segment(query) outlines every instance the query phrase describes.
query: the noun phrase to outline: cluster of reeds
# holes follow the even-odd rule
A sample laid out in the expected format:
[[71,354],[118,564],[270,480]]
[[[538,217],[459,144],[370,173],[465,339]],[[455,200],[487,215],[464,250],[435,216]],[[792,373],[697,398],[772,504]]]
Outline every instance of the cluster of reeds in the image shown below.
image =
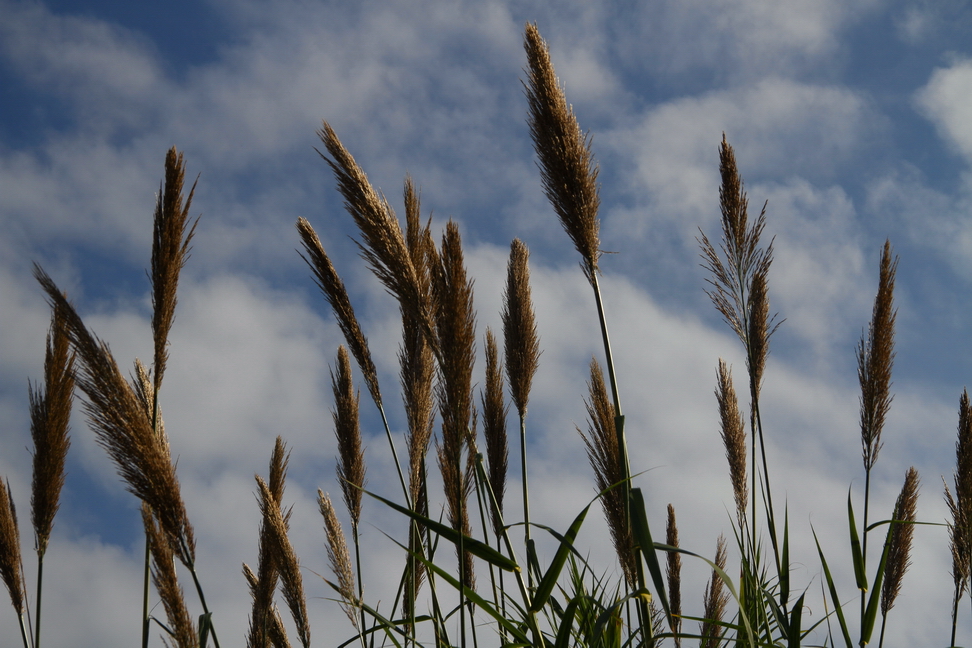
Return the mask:
[[[581,269],[592,288],[604,354],[590,361],[586,431],[578,427],[593,471],[594,496],[563,533],[531,521],[525,418],[541,354],[530,285],[529,248],[517,238],[511,243],[500,332],[484,331],[485,376],[476,407],[476,312],[459,227],[451,220],[437,242],[429,221],[423,226],[418,193],[410,177],[403,184],[405,227],[326,121],[318,134],[348,211],[358,229],[361,257],[398,303],[401,319],[399,378],[406,432],[401,440],[390,429],[375,363],[345,286],[309,220],[296,221],[304,258],[345,339],[332,370],[333,427],[338,449],[336,480],[351,529],[350,546],[331,496],[318,489],[318,502],[333,580],[327,579],[351,624],[353,640],[365,648],[382,645],[478,646],[480,642],[514,646],[657,646],[669,638],[676,647],[698,640],[700,646],[799,646],[817,629],[826,634],[826,645],[855,644],[824,550],[818,545],[828,614],[808,628],[803,622],[807,589],[797,594],[791,580],[788,513],[780,523],[773,499],[760,397],[772,335],[778,325],[768,303],[773,243],[762,244],[767,207],[752,221],[734,150],[724,136],[719,148],[721,237],[717,244],[700,232],[701,254],[713,304],[744,345],[749,403],[741,405],[730,366],[718,359],[715,395],[735,505],[733,527],[740,565],[729,575],[727,540],[720,534],[712,560],[686,549],[669,503],[664,543],[653,540],[642,490],[633,486],[622,410],[600,281],[599,182],[590,139],[579,127],[536,25],[528,24],[525,33],[529,122],[545,193],[581,258]],[[35,447],[31,510],[38,555],[35,625],[30,624],[14,498],[9,486],[0,496],[0,572],[19,620],[24,648],[40,646],[43,563],[63,482],[74,387],[81,389],[90,426],[141,506],[146,541],[143,646],[149,645],[151,621],[179,648],[219,644],[196,569],[195,543],[161,417],[160,398],[179,277],[195,227],[188,219],[192,195],[183,197],[185,164],[174,148],[168,152],[155,214],[151,265],[154,353],[151,371],[136,360],[133,378],[125,378],[106,344],[88,330],[70,302],[39,265],[34,271],[53,309],[42,386],[30,386],[31,433]],[[860,429],[864,467],[863,522],[857,525],[852,493],[848,497],[849,538],[860,607],[858,646],[869,643],[881,612],[880,643],[909,563],[919,487],[917,470],[910,468],[889,518],[871,523],[870,485],[890,407],[895,317],[893,291],[897,263],[887,242],[881,254],[878,289],[870,322],[857,349],[860,388]],[[255,476],[260,514],[256,569],[242,565],[253,603],[245,643],[251,648],[290,646],[288,626],[305,648],[312,643],[301,563],[288,537],[291,512],[283,503],[289,453],[278,436],[265,477]],[[396,539],[404,557],[396,595],[384,614],[366,600],[359,529],[365,494],[408,519],[407,537]],[[953,566],[952,641],[954,646],[959,602],[972,580],[972,405],[962,393],[954,490],[945,485]],[[368,493],[360,407],[351,358],[380,414],[400,483],[400,498]],[[574,544],[593,502],[599,501],[613,542],[620,579],[597,575]],[[517,415],[523,518],[511,521],[504,510],[509,464],[507,394]],[[681,557],[703,560],[712,569],[696,616],[687,613]],[[177,561],[192,577],[203,613],[195,624],[183,595]],[[537,554],[534,533],[551,533],[557,549],[545,565]],[[868,538],[887,525],[881,557],[868,563]],[[167,616],[164,622],[149,615],[149,582],[153,583]],[[438,469],[444,491],[431,493],[429,471]],[[510,530],[522,523],[524,541],[518,550]],[[278,592],[293,621],[285,624],[278,602]],[[444,520],[431,513],[442,505]]]

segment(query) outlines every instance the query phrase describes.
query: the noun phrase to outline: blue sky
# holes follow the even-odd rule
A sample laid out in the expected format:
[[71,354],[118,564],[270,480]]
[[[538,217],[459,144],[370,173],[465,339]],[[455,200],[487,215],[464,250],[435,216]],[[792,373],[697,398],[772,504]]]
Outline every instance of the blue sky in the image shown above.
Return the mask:
[[[767,235],[776,236],[770,307],[786,320],[773,340],[763,404],[777,489],[787,495],[801,582],[819,590],[819,564],[808,533],[812,522],[833,561],[849,567],[844,506],[848,486],[862,492],[854,348],[871,313],[880,248],[888,237],[900,256],[895,397],[874,479],[874,507],[889,511],[908,465],[922,473],[921,520],[944,521],[940,479],[953,471],[957,402],[972,367],[968,333],[972,268],[972,10],[963,1],[663,0],[647,3],[439,2],[331,2],[216,0],[198,3],[0,2],[0,414],[0,473],[9,479],[22,512],[30,508],[26,379],[40,378],[48,311],[30,272],[30,261],[41,262],[123,364],[151,356],[148,285],[151,217],[166,149],[175,144],[199,182],[192,213],[203,215],[182,283],[162,404],[222,637],[238,641],[250,606],[239,564],[256,560],[257,511],[252,474],[264,471],[276,434],[295,450],[288,498],[295,506],[293,537],[312,596],[329,596],[311,571],[327,570],[314,494],[318,487],[335,492],[328,370],[341,337],[296,251],[295,219],[308,217],[351,290],[387,391],[395,384],[396,307],[360,262],[330,172],[313,148],[325,118],[400,213],[402,179],[411,173],[437,231],[452,217],[460,223],[476,288],[479,332],[497,328],[508,243],[515,236],[529,244],[543,354],[531,406],[531,489],[546,523],[564,528],[594,488],[575,426],[583,427],[586,366],[599,343],[591,298],[574,251],[543,196],[525,121],[523,25],[536,20],[601,169],[603,262],[604,282],[636,471],[657,525],[668,502],[677,506],[684,546],[710,554],[719,532],[730,533],[731,492],[716,426],[713,373],[720,356],[744,369],[737,342],[707,300],[695,236],[718,233],[718,145],[724,132],[734,146],[754,211],[768,200]],[[75,645],[130,646],[138,635],[136,618],[142,548],[134,505],[78,414],[75,419],[68,485],[49,555],[49,641]],[[889,646],[945,645],[951,584],[946,530],[925,526],[916,533],[916,557],[890,624]],[[391,599],[382,577],[399,559],[379,529],[395,533],[401,521],[367,506],[365,585],[376,599]],[[312,600],[314,643],[327,646],[350,630],[336,605]],[[369,485],[393,494],[386,446],[376,432],[368,432]],[[595,558],[610,566],[607,537],[598,518],[584,533]],[[706,574],[695,565],[682,592],[698,607]],[[972,621],[965,615],[958,643],[972,641]],[[32,571],[31,537],[23,528],[28,574]],[[0,627],[9,628],[14,614],[0,605]]]

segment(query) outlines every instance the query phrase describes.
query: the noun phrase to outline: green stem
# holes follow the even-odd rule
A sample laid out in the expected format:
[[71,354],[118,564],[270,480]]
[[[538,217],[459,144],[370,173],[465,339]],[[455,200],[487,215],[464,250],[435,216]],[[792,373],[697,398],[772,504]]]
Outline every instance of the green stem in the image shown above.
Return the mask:
[[[863,532],[862,543],[862,558],[866,575],[867,538],[867,533],[869,501],[870,469],[865,469],[865,492],[864,501],[863,524],[862,528]],[[862,591],[861,598],[861,618],[863,623],[866,607],[866,592]]]
[[525,545],[527,553],[527,566],[528,584],[531,590],[534,586],[533,581],[533,575],[529,565],[530,548],[532,543],[530,521],[527,468],[527,454],[525,420],[523,416],[520,416],[520,439],[522,494],[525,536]]
[[353,523],[352,528],[354,545],[355,545],[356,566],[358,577],[357,581],[358,589],[358,597],[361,626],[359,630],[359,634],[362,644],[362,648],[365,648],[364,632],[365,630],[365,614],[364,607],[359,603],[363,602],[363,578],[361,566],[360,545],[359,540],[358,525]]
[[[210,626],[210,633],[212,637],[215,648],[220,648],[214,625],[211,622],[211,613],[208,607],[194,564],[190,564],[188,567],[198,594],[204,613],[209,620]],[[184,541],[180,541],[184,544],[182,548],[184,555],[189,556],[188,546],[186,548]]]
[[39,648],[40,644],[40,639],[41,619],[42,611],[41,607],[42,595],[43,571],[44,551],[38,551],[38,574],[37,581],[36,612],[34,639],[34,648]]
[[29,623],[25,620],[25,616],[22,612],[19,616],[20,627],[24,648],[30,648],[29,629]]

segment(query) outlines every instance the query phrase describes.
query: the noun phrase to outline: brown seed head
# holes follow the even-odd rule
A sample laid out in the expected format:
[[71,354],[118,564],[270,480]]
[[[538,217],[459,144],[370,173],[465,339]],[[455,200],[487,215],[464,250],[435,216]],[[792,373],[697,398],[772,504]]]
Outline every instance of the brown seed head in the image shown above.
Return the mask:
[[313,272],[316,283],[332,309],[347,343],[361,370],[370,393],[375,402],[380,406],[382,402],[376,370],[367,341],[359,325],[345,287],[326,253],[314,229],[306,219],[299,218],[296,225],[307,256],[301,255]]
[[890,243],[886,240],[882,255],[880,266],[879,289],[875,298],[872,317],[866,337],[862,339],[858,347],[858,371],[861,390],[860,408],[862,451],[865,470],[869,472],[876,460],[881,446],[881,434],[893,397],[890,393],[891,378],[894,356],[894,332],[896,313],[893,302],[894,283],[897,264],[897,256],[893,261]]
[[[720,639],[724,630],[721,624],[730,595],[724,591],[724,583],[714,569],[711,578],[706,588],[704,598],[704,620],[700,625],[700,633],[702,637],[701,648],[715,648],[720,645]],[[717,544],[717,550],[714,562],[721,569],[725,568],[727,557],[725,536],[720,535]]]
[[598,170],[591,151],[590,138],[581,131],[572,108],[567,104],[563,89],[555,73],[548,49],[535,24],[527,23],[524,44],[528,62],[528,75],[525,87],[529,110],[529,121],[531,134],[538,157],[544,190],[564,228],[582,257],[582,267],[590,282],[597,271],[600,254],[598,209],[599,199]]
[[23,580],[23,571],[20,550],[20,538],[15,505],[8,480],[5,488],[0,487],[0,577],[3,581],[8,591],[11,602],[18,615],[24,615],[24,601],[26,597]]
[[358,629],[358,618],[354,612],[359,603],[355,591],[355,583],[351,560],[342,528],[330,499],[323,491],[318,490],[318,498],[320,511],[324,519],[328,545],[328,556],[332,571],[338,579],[338,589],[343,601],[342,607],[356,629]]
[[198,644],[198,636],[194,629],[192,619],[185,604],[183,590],[179,583],[170,545],[147,505],[143,502],[141,509],[143,524],[152,555],[152,579],[164,607],[170,628],[173,632],[176,645],[180,648],[195,648]]
[[346,348],[339,346],[337,373],[331,372],[332,388],[335,400],[335,409],[332,413],[339,450],[337,473],[345,503],[348,509],[353,527],[357,527],[361,512],[362,490],[365,485],[365,475],[366,471],[359,424],[359,395],[354,392],[350,363]]
[[719,407],[721,426],[721,433],[729,466],[739,528],[745,529],[746,508],[748,504],[748,489],[746,475],[747,462],[744,421],[738,407],[738,401],[734,390],[730,368],[720,359],[717,374],[717,387],[715,392]]
[[502,531],[503,500],[505,492],[508,462],[508,448],[506,424],[507,407],[504,402],[502,368],[495,339],[491,329],[487,327],[486,334],[486,389],[482,396],[483,420],[483,428],[486,445],[486,455],[488,460],[490,485],[496,500],[496,506],[492,511],[494,531],[498,536]]
[[884,580],[882,585],[881,610],[883,617],[893,607],[896,597],[900,592],[904,575],[910,566],[910,554],[914,527],[912,523],[916,520],[916,513],[919,485],[919,475],[913,466],[907,472],[903,486],[896,502],[892,519],[906,523],[902,524],[894,524],[889,547]]
[[321,155],[332,169],[338,181],[338,187],[345,200],[345,207],[354,220],[362,236],[362,242],[358,243],[362,255],[378,279],[399,301],[401,308],[411,310],[433,343],[430,306],[423,291],[399,223],[390,205],[371,185],[366,175],[340,141],[330,125],[325,122],[318,134],[331,158]]
[[[677,552],[668,552],[667,557],[667,578],[669,589],[668,595],[671,614],[673,624],[671,629],[673,634],[676,647],[680,646],[680,639],[679,635],[681,624],[681,601],[680,588],[681,554]],[[667,510],[668,515],[666,533],[666,544],[673,547],[679,547],[679,542],[674,505],[669,504]]]
[[150,506],[172,547],[173,552],[188,567],[194,566],[194,536],[182,499],[175,467],[169,456],[167,442],[154,432],[144,406],[119,369],[107,345],[89,332],[76,312],[44,270],[35,263],[34,274],[43,287],[53,308],[61,309],[69,338],[77,356],[78,366],[76,373],[77,386],[88,396],[84,407],[97,440],[116,464],[119,474],[127,484],[128,490]]
[[540,350],[529,281],[529,252],[525,244],[518,239],[514,239],[511,248],[502,319],[504,327],[506,366],[512,399],[521,418],[525,418],[532,381],[538,367]]
[[190,245],[198,219],[188,228],[188,216],[195,187],[194,183],[183,205],[183,191],[185,168],[182,154],[173,147],[167,152],[165,162],[165,178],[159,193],[154,218],[151,276],[153,288],[153,334],[155,347],[154,368],[154,379],[155,392],[160,388],[167,361],[167,339],[174,317],[177,287],[180,273],[189,257]]
[[62,315],[55,309],[53,313],[50,332],[47,337],[44,368],[45,378],[44,389],[28,387],[31,417],[31,434],[34,445],[31,514],[38,556],[43,556],[46,551],[65,478],[64,466],[70,444],[69,425],[74,389],[74,355],[71,351],[65,323]]
[[258,474],[255,478],[260,490],[260,501],[263,524],[267,531],[270,543],[270,549],[281,583],[282,592],[292,615],[301,644],[306,648],[310,647],[310,631],[299,561],[290,542],[287,531],[286,516],[282,511],[267,483]]
[[945,483],[945,498],[953,518],[949,525],[950,545],[953,561],[952,573],[957,592],[964,590],[968,584],[972,562],[972,407],[967,391],[963,389],[959,409],[958,438],[956,443],[955,498],[951,493]]
[[625,502],[625,491],[623,486],[613,487],[624,480],[625,476],[621,463],[615,424],[615,409],[608,397],[602,371],[596,360],[592,358],[590,365],[589,400],[585,401],[589,417],[587,434],[578,429],[585,443],[589,460],[594,471],[596,488],[600,492],[615,487],[601,497],[601,502],[621,568],[629,587],[636,588],[636,558],[633,539],[629,530]]

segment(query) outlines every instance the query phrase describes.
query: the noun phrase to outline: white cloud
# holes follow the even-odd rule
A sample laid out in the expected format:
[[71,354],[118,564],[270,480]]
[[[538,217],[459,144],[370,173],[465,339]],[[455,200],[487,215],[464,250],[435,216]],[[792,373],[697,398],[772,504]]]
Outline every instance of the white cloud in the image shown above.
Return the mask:
[[916,101],[919,107],[934,124],[940,135],[948,145],[968,159],[972,159],[972,60],[959,58],[946,67],[935,69],[927,85],[916,94]]

